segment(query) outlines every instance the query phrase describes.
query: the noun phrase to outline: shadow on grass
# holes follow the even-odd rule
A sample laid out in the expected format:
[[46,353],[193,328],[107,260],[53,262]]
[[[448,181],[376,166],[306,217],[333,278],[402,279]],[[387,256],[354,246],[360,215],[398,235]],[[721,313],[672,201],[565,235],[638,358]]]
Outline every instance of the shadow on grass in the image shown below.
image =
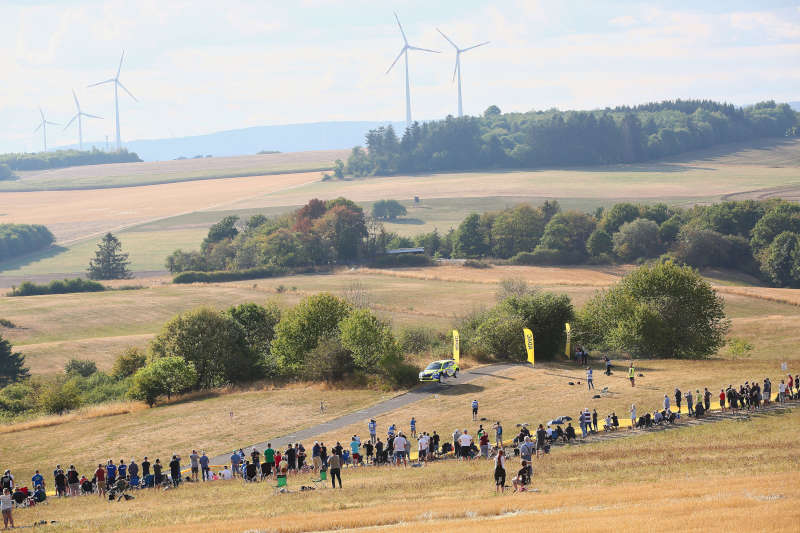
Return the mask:
[[417,218],[400,218],[390,219],[383,221],[392,224],[409,225],[422,225],[426,223],[422,220]]
[[46,249],[10,259],[0,263],[0,272],[8,270],[13,270],[24,267],[30,264],[38,261],[56,256],[68,250],[68,248],[62,246],[54,245]]
[[449,396],[452,395],[477,394],[483,391],[485,387],[469,383],[463,384],[451,384],[453,385],[444,384],[440,387],[437,393],[438,394]]

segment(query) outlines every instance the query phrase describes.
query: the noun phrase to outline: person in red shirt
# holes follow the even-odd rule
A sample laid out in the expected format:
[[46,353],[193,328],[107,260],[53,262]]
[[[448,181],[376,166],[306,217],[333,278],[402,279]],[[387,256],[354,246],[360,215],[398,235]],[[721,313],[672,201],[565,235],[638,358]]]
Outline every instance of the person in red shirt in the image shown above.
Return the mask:
[[97,488],[99,496],[102,498],[106,491],[106,473],[104,468],[102,464],[98,464],[98,467],[94,474]]
[[719,402],[720,408],[723,412],[725,409],[726,395],[724,390],[721,390],[719,397]]

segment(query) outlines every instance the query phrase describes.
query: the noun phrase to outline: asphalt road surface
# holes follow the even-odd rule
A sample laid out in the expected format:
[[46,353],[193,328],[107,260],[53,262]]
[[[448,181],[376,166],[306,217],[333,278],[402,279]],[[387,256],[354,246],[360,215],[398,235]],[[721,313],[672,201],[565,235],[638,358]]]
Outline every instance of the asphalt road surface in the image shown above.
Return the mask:
[[[459,372],[458,378],[449,378],[443,384],[431,383],[419,386],[408,392],[378,403],[364,409],[343,415],[323,423],[283,436],[273,438],[269,441],[275,449],[281,449],[290,443],[306,441],[316,436],[345,427],[349,425],[370,419],[426,398],[434,394],[441,393],[444,389],[465,384],[485,376],[497,375],[506,369],[528,365],[516,363],[514,364],[494,364]],[[236,449],[242,448],[247,453],[256,447],[262,454],[267,445],[267,441],[248,445],[237,444]],[[211,458],[211,464],[216,465],[230,464],[230,451],[226,454]]]

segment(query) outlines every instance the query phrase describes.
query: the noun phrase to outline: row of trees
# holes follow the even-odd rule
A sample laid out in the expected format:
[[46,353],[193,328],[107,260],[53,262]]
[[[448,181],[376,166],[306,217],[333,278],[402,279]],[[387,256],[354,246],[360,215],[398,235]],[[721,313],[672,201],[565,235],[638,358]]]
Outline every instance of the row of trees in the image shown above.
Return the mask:
[[557,202],[548,202],[538,207],[525,204],[501,211],[467,215],[456,231],[443,239],[434,234],[419,236],[418,242],[439,243],[432,250],[440,255],[467,258],[493,257],[507,259],[518,264],[569,264],[643,261],[661,256],[696,268],[717,267],[734,269],[760,277],[777,286],[800,286],[800,205],[776,199],[764,201],[730,201],[687,209],[669,207],[665,204],[643,205],[619,202],[607,210],[599,209],[592,213],[561,210]]
[[48,228],[42,225],[14,224],[7,224],[0,224],[0,261],[4,261],[14,257],[34,252],[48,247],[54,242],[55,238]]
[[63,150],[33,153],[14,153],[0,154],[0,163],[15,171],[41,170],[66,167],[113,163],[138,162],[142,161],[135,152],[129,152],[125,149],[113,152],[100,151],[94,148],[90,151]]
[[166,265],[171,272],[233,270],[241,270],[270,265],[289,268],[329,265],[335,263],[350,263],[370,258],[383,251],[390,237],[373,217],[367,217],[360,206],[345,198],[338,198],[333,200],[323,201],[315,199],[296,211],[276,218],[268,218],[262,215],[255,215],[242,224],[237,216],[228,216],[212,226],[198,251],[176,251],[167,258]]
[[366,149],[354,148],[348,160],[347,171],[355,176],[389,175],[397,173],[466,170],[489,168],[525,168],[561,165],[591,165],[639,162],[712,146],[717,144],[766,137],[783,136],[798,123],[797,116],[790,106],[769,101],[742,108],[710,101],[678,100],[637,106],[589,111],[535,111],[524,113],[503,113],[495,106],[489,107],[482,117],[447,118],[439,121],[411,124],[399,139],[391,126],[370,130],[366,136]]

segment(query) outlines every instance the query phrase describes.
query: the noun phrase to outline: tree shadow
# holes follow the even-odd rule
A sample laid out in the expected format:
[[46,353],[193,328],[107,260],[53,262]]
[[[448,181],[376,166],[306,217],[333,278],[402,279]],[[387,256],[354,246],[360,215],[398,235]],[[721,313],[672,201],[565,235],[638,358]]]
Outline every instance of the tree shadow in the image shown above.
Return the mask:
[[471,394],[476,394],[483,391],[485,387],[469,383],[459,384],[449,384],[445,383],[441,385],[436,393],[445,396],[451,396]]
[[417,218],[398,218],[385,220],[384,222],[393,224],[410,225],[422,225],[426,223],[422,220]]
[[9,259],[0,263],[0,272],[8,270],[13,270],[24,267],[30,264],[38,261],[56,256],[68,250],[68,248],[57,245],[53,245],[44,250],[27,254]]

